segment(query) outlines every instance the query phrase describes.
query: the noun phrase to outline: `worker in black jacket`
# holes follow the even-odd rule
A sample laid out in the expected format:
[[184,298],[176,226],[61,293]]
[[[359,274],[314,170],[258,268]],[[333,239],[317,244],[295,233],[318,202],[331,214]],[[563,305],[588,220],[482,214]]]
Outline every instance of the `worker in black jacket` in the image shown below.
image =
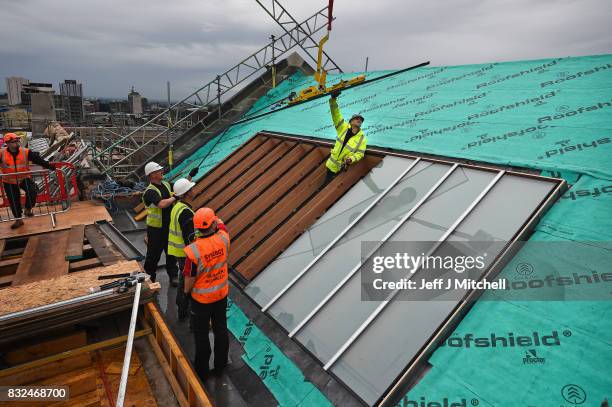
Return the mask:
[[0,166],[2,170],[2,182],[12,213],[16,220],[10,227],[15,230],[24,224],[22,218],[21,190],[25,191],[25,215],[30,218],[34,215],[32,209],[36,203],[38,191],[35,183],[32,179],[31,169],[29,163],[31,162],[49,170],[53,169],[50,163],[42,158],[38,153],[27,148],[21,147],[19,137],[13,133],[6,133],[4,136],[5,147],[0,150]]

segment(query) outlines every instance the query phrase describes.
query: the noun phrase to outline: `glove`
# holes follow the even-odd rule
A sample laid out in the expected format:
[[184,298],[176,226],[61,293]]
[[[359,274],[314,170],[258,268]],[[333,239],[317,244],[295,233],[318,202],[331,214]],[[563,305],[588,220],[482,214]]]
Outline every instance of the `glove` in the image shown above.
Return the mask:
[[194,177],[197,175],[199,169],[198,167],[194,167],[189,173],[189,176],[193,178]]
[[339,89],[335,89],[337,90],[333,90],[330,94],[332,99],[334,99],[341,95],[341,90]]

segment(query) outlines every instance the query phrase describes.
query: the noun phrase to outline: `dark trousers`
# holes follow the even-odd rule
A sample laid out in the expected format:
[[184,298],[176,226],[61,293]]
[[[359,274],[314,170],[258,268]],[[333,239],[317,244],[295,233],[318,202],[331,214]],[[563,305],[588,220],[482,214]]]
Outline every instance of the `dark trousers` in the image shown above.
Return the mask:
[[148,226],[147,229],[147,251],[144,266],[145,272],[150,275],[153,282],[156,280],[156,271],[162,252],[165,252],[166,256],[166,269],[168,274],[171,279],[177,276],[178,270],[175,256],[168,255],[168,242],[169,228],[155,228]]
[[177,257],[178,267],[179,268],[178,273],[179,282],[177,292],[176,298],[176,302],[178,313],[179,320],[188,316],[189,300],[189,296],[184,293],[184,276],[183,272],[186,259],[185,257]]
[[20,190],[25,191],[25,205],[26,209],[32,209],[36,202],[37,194],[37,188],[32,179],[26,178],[21,181],[21,183],[17,184],[4,183],[4,189],[14,217],[19,219],[22,215],[22,208],[20,196],[21,194]]
[[333,180],[333,178],[338,174],[333,172],[329,169],[327,169],[326,177],[324,182],[324,186]]
[[200,303],[191,298],[191,309],[196,348],[195,361],[195,369],[199,376],[203,378],[209,373],[209,361],[211,354],[211,348],[209,338],[209,322],[212,321],[212,327],[214,335],[214,368],[217,370],[223,369],[227,364],[229,347],[229,336],[227,328],[227,319],[226,315],[227,301],[227,297],[216,302],[208,304]]

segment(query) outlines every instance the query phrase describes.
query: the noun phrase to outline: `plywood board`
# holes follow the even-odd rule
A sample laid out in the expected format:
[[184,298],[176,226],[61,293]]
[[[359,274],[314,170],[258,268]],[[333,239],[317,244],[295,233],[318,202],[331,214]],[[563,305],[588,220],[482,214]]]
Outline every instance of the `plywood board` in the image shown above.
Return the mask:
[[112,221],[112,218],[104,206],[93,201],[80,201],[72,203],[70,208],[65,212],[56,215],[56,228],[53,227],[50,216],[39,216],[25,219],[22,227],[14,230],[10,228],[12,222],[0,222],[0,238],[4,239],[12,237],[24,236],[65,229],[69,229],[74,225],[82,224],[87,225],[103,220]]
[[92,269],[69,274],[49,280],[43,281],[38,281],[18,286],[8,287],[0,290],[0,304],[2,304],[0,311],[0,315],[11,313],[78,297],[89,294],[89,287],[96,287],[101,285],[101,281],[97,280],[98,276],[138,271],[142,270],[138,262],[134,261],[121,261],[110,266],[94,268]]
[[69,230],[64,230],[47,234],[37,235],[30,237],[20,263],[13,279],[12,286],[15,286],[36,281],[46,280],[64,275],[68,273],[68,262],[65,258],[65,254],[68,246]]
[[[132,356],[131,365],[138,366],[134,374],[129,376],[125,401],[125,406],[149,406],[153,407],[157,405],[144,370],[140,368],[141,363],[137,353],[133,351]],[[118,364],[122,365],[125,351],[125,345],[114,349],[102,350],[100,354],[102,369],[105,373],[105,378],[108,384],[113,397],[117,397],[120,380],[120,374],[106,374],[109,367]],[[105,390],[99,388],[98,394],[102,401],[103,407],[108,405],[108,397]]]

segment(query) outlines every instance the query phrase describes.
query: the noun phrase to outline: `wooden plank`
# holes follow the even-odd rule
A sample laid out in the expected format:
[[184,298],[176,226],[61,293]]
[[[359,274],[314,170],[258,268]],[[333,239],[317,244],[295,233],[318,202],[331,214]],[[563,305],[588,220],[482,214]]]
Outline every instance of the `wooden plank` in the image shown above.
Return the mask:
[[144,203],[142,202],[141,202],[133,208],[133,210],[135,213],[139,213],[145,209]]
[[36,382],[32,385],[38,385],[69,386],[71,398],[92,391],[96,390],[96,371],[91,367],[66,373],[60,375],[51,377],[41,381]]
[[94,407],[101,406],[101,402],[97,389],[91,392],[85,393],[75,398],[71,397],[69,401],[59,401],[48,405],[48,407]]
[[69,271],[72,272],[98,267],[103,265],[100,259],[96,257],[95,258],[82,260],[74,262],[69,263]]
[[69,233],[68,245],[65,258],[68,260],[80,259],[83,258],[84,244],[83,246],[84,239],[84,235],[85,225],[81,224],[72,226]]
[[64,255],[68,245],[69,231],[65,230],[46,234],[33,236],[29,239],[20,264],[13,280],[12,286],[38,281],[46,280],[68,274],[68,268],[69,264]]
[[[132,352],[132,365],[135,364],[137,368],[133,376],[129,376],[127,390],[125,396],[125,406],[149,406],[153,407],[157,404],[147,377],[145,370],[140,368],[142,364],[137,352]],[[125,352],[125,346],[105,350],[101,352],[99,362],[104,372],[106,372],[109,366],[118,364],[122,366]],[[105,376],[113,397],[116,397],[120,382],[120,374],[114,374]],[[105,393],[102,397],[104,402],[108,397]],[[99,374],[101,378],[100,368],[98,368]]]
[[[148,303],[144,305],[145,315],[148,314],[156,332],[156,336],[159,335],[156,341],[167,344],[171,354],[176,356],[177,376],[181,376],[185,377],[187,384],[187,389],[183,388],[184,394],[186,393],[190,399],[194,399],[194,404],[189,404],[203,406],[212,407],[210,400],[199,380],[195,374],[171,331],[166,324],[158,309],[154,303]],[[160,351],[164,357],[163,350],[160,346]]]
[[[46,365],[53,362],[62,360],[80,355],[85,354],[101,349],[107,348],[121,344],[127,341],[128,335],[122,336],[91,344],[78,348],[66,351],[59,354],[53,355],[24,364],[9,368],[0,370],[0,378],[10,377],[19,373]],[[134,332],[134,338],[136,339],[151,334],[151,329],[144,329]]]
[[157,358],[159,363],[162,368],[163,372],[172,388],[175,396],[178,402],[181,407],[190,407],[186,397],[183,392],[181,387],[171,369],[163,353],[155,339],[155,336],[151,334],[147,336],[150,345]]
[[34,360],[67,351],[76,347],[85,346],[87,343],[86,331],[82,330],[70,334],[35,343],[31,343],[17,349],[7,352],[4,356],[4,361],[11,365],[22,364]]
[[8,275],[0,277],[0,287],[6,287],[11,285],[13,280],[14,275]]
[[60,360],[53,361],[33,368],[12,374],[12,375],[0,378],[0,385],[5,386],[9,386],[26,385],[45,378],[58,375],[62,373],[68,372],[84,368],[92,364],[91,354],[87,353]]
[[103,205],[92,201],[78,201],[72,203],[70,208],[65,212],[56,215],[56,227],[53,226],[50,216],[38,216],[24,220],[25,225],[17,229],[10,229],[11,222],[0,222],[0,236],[6,239],[14,237],[20,237],[60,230],[69,229],[74,225],[84,224],[85,225],[94,224],[95,222],[104,220],[112,222],[112,218],[109,213]]
[[1,258],[5,248],[6,240],[4,239],[0,239],[0,258]]
[[370,169],[380,162],[380,157],[368,156],[347,172],[343,172],[336,177],[306,205],[296,212],[277,229],[267,240],[251,253],[240,263],[234,266],[243,277],[249,280],[253,278],[280,253],[284,250],[322,215],[330,206],[359,180],[368,173]]
[[89,294],[89,288],[101,285],[98,279],[99,276],[138,271],[142,270],[140,264],[135,261],[121,261],[111,266],[94,268],[76,273],[69,273],[63,276],[50,280],[39,281],[21,285],[8,287],[0,290],[0,315],[3,315],[36,307],[71,299]]
[[288,192],[293,187],[299,184],[301,180],[314,172],[320,167],[324,166],[325,152],[321,149],[315,149],[310,151],[303,160],[299,161],[294,165],[283,175],[272,184],[261,194],[243,207],[239,212],[229,219],[224,219],[228,229],[233,237],[237,235],[252,224],[256,222],[264,211],[274,202],[282,199]]
[[215,209],[217,213],[222,219],[227,220],[231,219],[236,213],[259,195],[270,185],[274,183],[276,179],[280,177],[292,168],[298,162],[304,159],[307,155],[315,147],[300,145],[295,148],[281,160],[273,166],[261,177],[256,182],[252,183],[231,200],[220,207]]
[[110,265],[117,262],[119,258],[116,254],[111,251],[108,246],[110,244],[99,230],[95,225],[89,225],[85,227],[85,235],[100,261],[106,266]]
[[0,267],[4,267],[8,266],[17,265],[21,262],[21,257],[15,257],[17,258],[13,258],[0,261]]
[[[84,369],[71,372],[49,378],[38,382],[32,383],[35,386],[68,386],[69,388],[70,399],[73,399],[83,394],[89,393],[96,390],[96,371],[91,367]],[[39,401],[21,401],[17,402],[10,402],[2,405],[10,406],[21,407],[39,406],[44,405]]]
[[[109,375],[121,375],[123,366],[123,361],[114,361],[109,364],[105,369],[105,373]],[[132,358],[130,362],[130,366],[128,372],[129,375],[134,375],[140,369],[141,365],[137,358]]]
[[251,250],[257,244],[284,221],[287,217],[292,215],[296,210],[315,194],[323,185],[326,174],[325,163],[321,163],[317,168],[300,181],[298,186],[292,190],[285,192],[281,198],[275,202],[268,202],[268,206],[274,203],[273,208],[264,216],[260,216],[254,223],[243,229],[243,233],[233,239],[230,252],[229,260],[231,265],[236,266],[238,261]]
[[[241,174],[248,170],[251,167],[257,165],[258,162],[271,151],[274,150],[277,145],[282,142],[278,139],[272,138],[267,140],[247,156],[223,174],[221,178],[212,183],[198,194],[192,203],[192,207],[197,208],[205,205],[212,198],[221,193],[235,181],[239,179]],[[208,176],[205,180],[209,181]]]

